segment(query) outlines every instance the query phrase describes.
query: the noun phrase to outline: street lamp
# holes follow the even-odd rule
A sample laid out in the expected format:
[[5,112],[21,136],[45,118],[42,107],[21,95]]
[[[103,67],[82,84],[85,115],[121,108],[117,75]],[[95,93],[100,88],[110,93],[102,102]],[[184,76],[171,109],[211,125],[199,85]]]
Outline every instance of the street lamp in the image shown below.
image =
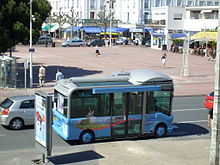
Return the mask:
[[32,59],[32,4],[33,0],[30,0],[30,47],[29,51],[30,55],[29,54],[30,58],[29,56],[30,60],[29,58],[30,62],[30,88],[34,87],[33,86],[33,74]]
[[110,47],[112,47],[112,13],[113,5],[116,0],[110,0],[106,2],[109,3],[110,18]]

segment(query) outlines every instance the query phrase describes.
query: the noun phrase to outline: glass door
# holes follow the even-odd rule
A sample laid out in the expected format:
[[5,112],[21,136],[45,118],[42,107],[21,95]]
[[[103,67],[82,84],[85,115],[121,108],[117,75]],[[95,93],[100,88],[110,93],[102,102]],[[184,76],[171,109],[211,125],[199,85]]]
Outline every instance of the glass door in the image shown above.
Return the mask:
[[112,116],[112,137],[125,137],[140,134],[141,132],[142,115],[143,97],[143,93],[137,92],[133,92],[129,93],[114,93],[113,96]]
[[126,136],[127,132],[126,130],[127,126],[127,116],[126,111],[127,107],[126,103],[127,97],[127,93],[114,93],[113,96],[112,116],[112,137],[122,137]]

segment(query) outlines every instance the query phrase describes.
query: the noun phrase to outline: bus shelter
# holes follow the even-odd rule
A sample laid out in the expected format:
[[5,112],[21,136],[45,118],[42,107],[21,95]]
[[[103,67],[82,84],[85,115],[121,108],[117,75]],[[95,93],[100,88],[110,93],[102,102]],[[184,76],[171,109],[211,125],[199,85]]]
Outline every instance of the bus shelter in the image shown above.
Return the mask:
[[16,59],[11,57],[9,57],[5,55],[1,56],[0,57],[0,67],[1,65],[0,72],[0,88],[15,88],[16,86]]

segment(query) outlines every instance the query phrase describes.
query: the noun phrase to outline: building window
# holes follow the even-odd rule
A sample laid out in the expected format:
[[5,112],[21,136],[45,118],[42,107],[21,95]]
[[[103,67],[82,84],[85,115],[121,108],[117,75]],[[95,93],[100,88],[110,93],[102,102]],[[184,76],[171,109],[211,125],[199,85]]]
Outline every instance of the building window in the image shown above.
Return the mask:
[[103,9],[104,7],[104,0],[100,0],[100,8]]
[[127,22],[131,21],[128,19],[130,19],[129,16],[129,11],[127,14]]
[[74,7],[74,0],[72,0],[72,7]]
[[193,1],[188,1],[187,4],[189,6],[193,6]]
[[77,0],[77,8],[79,8],[79,0]]
[[190,14],[190,19],[200,19],[200,11],[191,11]]
[[216,1],[215,4],[215,6],[219,6],[219,2]]
[[207,1],[207,6],[212,6],[212,1]]
[[177,6],[181,6],[182,4],[182,0],[177,0]]
[[205,2],[203,1],[199,1],[199,6],[205,6]]
[[95,12],[90,12],[90,19],[94,19],[95,17]]
[[161,5],[161,0],[156,0],[156,2],[155,6],[158,7]]
[[172,1],[171,0],[167,0],[166,3],[167,6],[172,6]]
[[149,4],[149,0],[145,0],[144,3],[144,8],[146,9],[150,8]]
[[90,9],[95,9],[95,0],[90,0]]
[[174,14],[174,20],[182,20],[182,14]]

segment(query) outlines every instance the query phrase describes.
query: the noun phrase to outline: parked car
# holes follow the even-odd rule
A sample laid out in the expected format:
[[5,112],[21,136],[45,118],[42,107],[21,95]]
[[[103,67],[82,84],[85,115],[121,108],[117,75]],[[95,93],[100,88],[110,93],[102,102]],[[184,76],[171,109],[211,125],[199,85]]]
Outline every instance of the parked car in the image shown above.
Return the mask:
[[210,110],[211,109],[213,109],[214,97],[214,91],[204,97],[206,98],[204,101],[204,107]]
[[105,44],[104,40],[98,39],[94,39],[96,40],[92,40],[92,41],[87,43],[87,46],[97,46],[95,45],[100,46],[104,46]]
[[4,125],[5,126],[9,126],[10,129],[18,130],[23,128],[24,126],[28,125],[32,125],[34,124],[34,120],[35,108],[34,109],[35,101],[35,96],[33,95],[24,95],[22,96],[14,96],[6,98],[0,105],[0,124]]
[[62,43],[63,48],[64,47],[77,46],[83,46],[85,44],[83,40],[75,39],[70,39]]
[[116,39],[115,44],[120,45],[127,45],[128,43],[128,42],[127,38],[124,37],[120,37]]
[[52,36],[44,35],[42,36],[40,36],[37,42],[37,44],[44,44],[45,45],[54,43],[53,42],[53,41],[51,37]]

